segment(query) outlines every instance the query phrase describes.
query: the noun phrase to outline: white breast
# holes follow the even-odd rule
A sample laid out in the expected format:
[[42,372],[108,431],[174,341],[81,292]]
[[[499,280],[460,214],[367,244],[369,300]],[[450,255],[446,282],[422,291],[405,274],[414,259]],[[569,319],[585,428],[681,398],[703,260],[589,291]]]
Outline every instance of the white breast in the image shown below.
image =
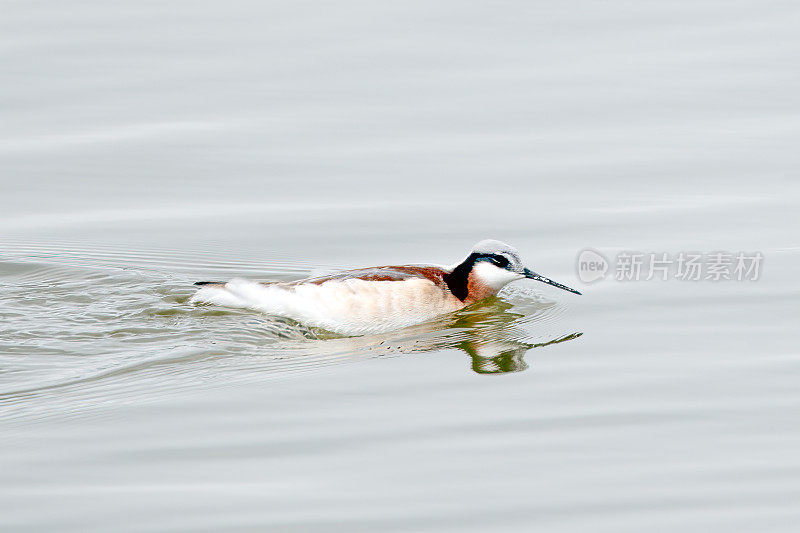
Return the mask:
[[420,277],[401,281],[367,281],[359,279],[332,280],[319,284],[271,284],[267,285],[239,279],[232,280],[223,287],[203,287],[195,294],[191,301],[210,303],[231,307],[241,307],[290,318],[302,323],[345,335],[353,335],[384,332],[428,321],[440,315],[452,312],[461,307],[458,301],[431,281]]

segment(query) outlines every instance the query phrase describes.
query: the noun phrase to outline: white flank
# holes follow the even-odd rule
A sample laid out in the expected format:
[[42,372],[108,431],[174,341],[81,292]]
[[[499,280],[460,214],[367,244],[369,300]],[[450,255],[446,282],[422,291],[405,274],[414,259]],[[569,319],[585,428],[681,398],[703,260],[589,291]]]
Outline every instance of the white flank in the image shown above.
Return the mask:
[[413,279],[399,281],[367,281],[359,279],[332,280],[319,284],[308,283],[294,284],[275,283],[266,285],[237,278],[220,287],[203,287],[192,297],[192,302],[210,303],[230,307],[248,308],[275,315],[287,317],[307,325],[346,335],[355,335],[385,332],[425,322],[441,315],[455,311],[461,307],[460,303],[427,279]]

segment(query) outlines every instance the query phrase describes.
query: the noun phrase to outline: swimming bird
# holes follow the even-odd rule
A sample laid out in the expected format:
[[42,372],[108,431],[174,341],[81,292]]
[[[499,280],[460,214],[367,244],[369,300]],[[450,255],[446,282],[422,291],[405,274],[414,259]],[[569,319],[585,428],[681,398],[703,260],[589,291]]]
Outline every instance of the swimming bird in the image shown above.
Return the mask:
[[336,274],[290,282],[259,283],[242,279],[234,279],[228,282],[196,282],[201,287],[191,299],[192,303],[208,303],[231,307],[247,308],[292,319],[304,324],[344,335],[359,335],[385,332],[429,321],[439,316],[453,312],[495,295],[508,283],[525,278],[540,281],[576,294],[581,293],[536,273],[525,267],[516,248],[497,240],[483,240],[475,245],[467,257],[455,266],[415,265],[383,266],[344,271]]

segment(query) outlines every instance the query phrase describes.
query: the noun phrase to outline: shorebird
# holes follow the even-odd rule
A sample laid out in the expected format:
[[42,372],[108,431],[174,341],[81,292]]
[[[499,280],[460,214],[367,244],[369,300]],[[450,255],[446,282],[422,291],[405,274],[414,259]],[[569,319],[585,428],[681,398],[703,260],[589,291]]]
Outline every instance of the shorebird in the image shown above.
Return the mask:
[[230,307],[247,308],[292,319],[306,325],[345,335],[359,335],[384,332],[422,323],[463,308],[495,295],[508,283],[525,278],[543,282],[575,294],[579,292],[534,272],[524,266],[516,249],[500,241],[486,239],[476,244],[463,261],[451,267],[428,265],[381,266],[345,271],[331,275],[290,282],[259,283],[242,279],[234,279],[228,282],[196,282],[201,287],[190,301],[196,303],[209,303]]

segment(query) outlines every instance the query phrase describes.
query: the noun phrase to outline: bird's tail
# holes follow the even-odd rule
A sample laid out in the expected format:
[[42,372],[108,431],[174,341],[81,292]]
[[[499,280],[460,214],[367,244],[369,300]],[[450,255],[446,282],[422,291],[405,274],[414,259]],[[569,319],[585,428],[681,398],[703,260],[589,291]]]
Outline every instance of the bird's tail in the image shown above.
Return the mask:
[[210,286],[223,287],[225,284],[225,282],[211,281],[199,281],[194,283],[194,285],[199,286]]

